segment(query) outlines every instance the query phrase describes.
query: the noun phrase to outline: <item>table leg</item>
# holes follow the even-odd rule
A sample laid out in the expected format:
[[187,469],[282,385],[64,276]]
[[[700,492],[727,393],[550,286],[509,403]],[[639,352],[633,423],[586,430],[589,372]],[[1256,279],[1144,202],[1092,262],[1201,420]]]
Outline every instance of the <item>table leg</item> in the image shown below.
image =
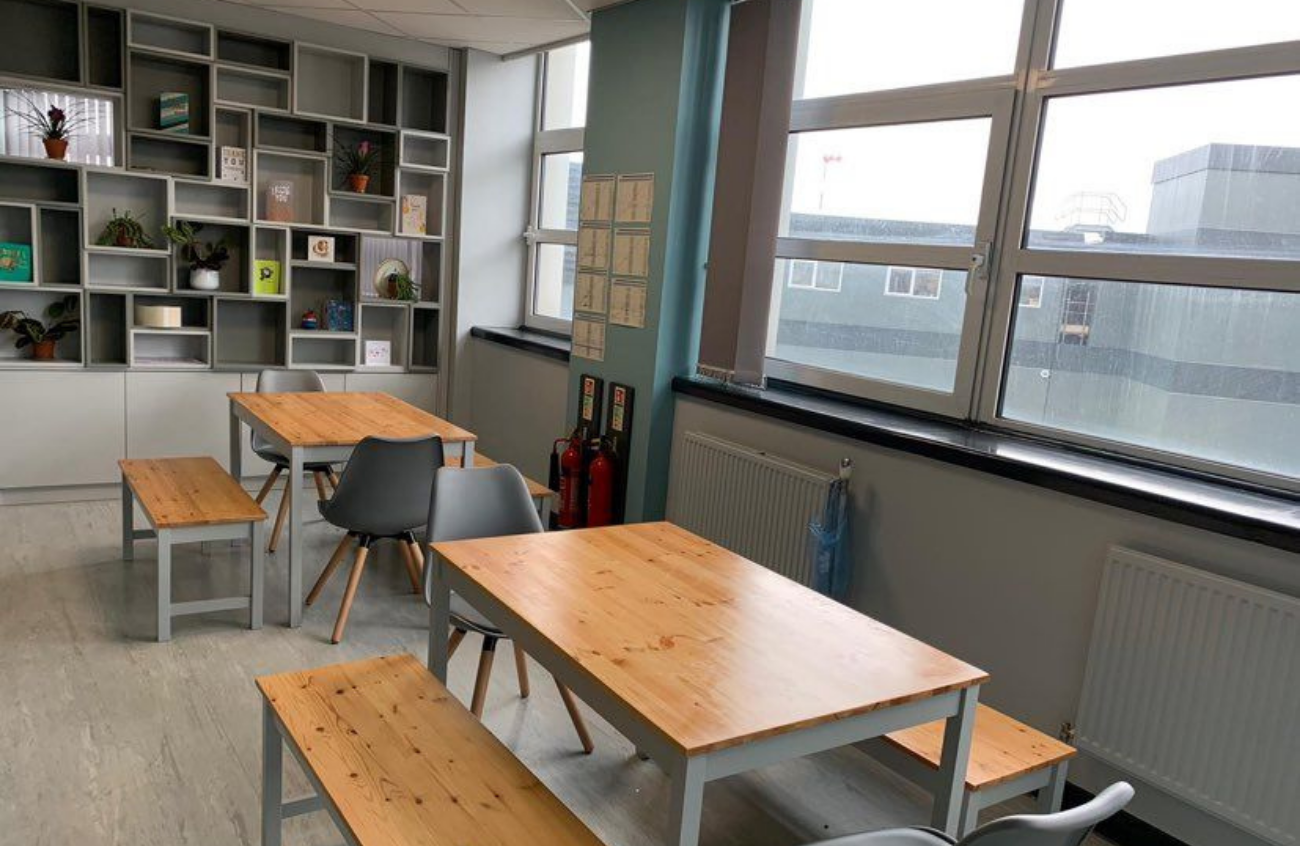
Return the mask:
[[171,531],[164,529],[158,529],[157,534],[157,642],[165,642],[171,640]]
[[474,464],[474,451],[475,449],[473,441],[464,441],[462,444],[462,468],[471,468]]
[[959,691],[957,713],[946,721],[945,732],[939,771],[936,778],[935,798],[931,826],[954,837],[960,828],[965,780],[975,719],[978,690],[978,686],[971,686]]
[[234,403],[232,399],[231,404],[229,446],[229,471],[231,476],[242,484],[242,427],[240,419],[234,413]]
[[122,484],[122,559],[129,561],[134,559],[134,506],[133,493],[124,478]]
[[1067,770],[1067,762],[1063,761],[1051,768],[1048,784],[1039,789],[1037,800],[1037,809],[1039,813],[1046,814],[1055,813],[1061,810]]
[[432,554],[429,572],[430,598],[430,626],[427,662],[430,671],[445,684],[447,677],[450,626],[450,590],[445,578],[445,564],[437,554]]
[[262,846],[280,846],[281,840],[283,791],[282,787],[283,765],[283,750],[282,741],[270,702],[263,700],[263,759],[262,782]]
[[303,610],[303,520],[302,508],[303,502],[302,488],[304,469],[304,456],[302,447],[295,447],[290,450],[290,466],[285,495],[290,497],[288,542],[289,562],[289,627],[296,628],[301,626]]
[[251,555],[250,614],[250,629],[261,629],[263,624],[263,612],[265,525],[264,520],[256,520],[251,523],[250,533]]
[[705,780],[705,760],[699,757],[680,758],[673,770],[671,790],[672,791],[667,846],[697,846],[700,831]]

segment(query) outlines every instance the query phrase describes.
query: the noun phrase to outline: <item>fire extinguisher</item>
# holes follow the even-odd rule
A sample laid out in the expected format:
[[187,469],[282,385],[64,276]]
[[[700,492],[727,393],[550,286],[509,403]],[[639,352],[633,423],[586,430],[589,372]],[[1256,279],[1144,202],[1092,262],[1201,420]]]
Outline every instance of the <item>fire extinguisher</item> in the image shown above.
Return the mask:
[[614,520],[614,503],[615,479],[617,470],[614,458],[603,438],[594,442],[595,454],[588,467],[587,504],[587,526],[592,527],[610,525]]
[[[584,454],[584,433],[576,429],[567,440],[567,445],[560,457],[559,507],[558,526],[562,529],[580,528],[583,524],[583,482],[585,461]],[[560,439],[556,441],[555,447],[566,443],[566,439]]]

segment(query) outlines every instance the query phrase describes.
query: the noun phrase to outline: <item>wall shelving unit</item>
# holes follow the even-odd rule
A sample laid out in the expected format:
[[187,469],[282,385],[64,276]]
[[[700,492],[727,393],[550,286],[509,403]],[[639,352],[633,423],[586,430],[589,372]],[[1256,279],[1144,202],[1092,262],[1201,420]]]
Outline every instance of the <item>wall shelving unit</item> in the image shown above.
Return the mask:
[[[34,362],[13,348],[13,337],[0,334],[0,369],[102,368],[251,370],[280,366],[377,372],[436,372],[443,339],[440,319],[453,145],[449,130],[449,71],[349,51],[219,28],[203,22],[73,0],[0,0],[0,17],[25,34],[0,52],[0,86],[48,87],[111,100],[118,130],[113,168],[0,155],[0,241],[32,246],[32,280],[0,283],[0,308],[40,313],[69,292],[79,297],[82,328],[59,344],[56,362]],[[202,240],[226,239],[232,253],[216,291],[192,290],[187,266],[160,231],[164,223],[200,223]],[[406,256],[421,290],[418,303],[375,298],[375,261],[361,261],[365,242]],[[353,193],[336,161],[336,145],[377,144],[382,160],[365,193]],[[115,208],[141,218],[155,248],[120,247],[95,243]],[[175,304],[184,310],[183,329],[159,329],[135,325],[135,304]],[[178,91],[189,95],[189,131],[164,131],[159,124],[159,94]],[[328,299],[352,303],[353,330],[301,329],[301,314],[311,308],[325,327]],[[403,231],[402,195],[423,196],[427,208],[425,232]],[[246,150],[244,180],[222,180],[222,147]],[[321,235],[335,238],[335,262],[309,261],[306,239]],[[364,367],[365,341],[390,342],[392,364]],[[258,289],[258,262],[279,262],[280,286],[274,293]],[[286,180],[294,186],[287,216],[268,203],[267,189]]]

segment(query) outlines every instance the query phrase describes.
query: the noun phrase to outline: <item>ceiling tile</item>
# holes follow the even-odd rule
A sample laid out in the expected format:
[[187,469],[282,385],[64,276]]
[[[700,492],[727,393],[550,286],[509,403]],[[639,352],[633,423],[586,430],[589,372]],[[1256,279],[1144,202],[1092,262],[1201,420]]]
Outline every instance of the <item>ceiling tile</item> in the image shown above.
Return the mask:
[[284,7],[276,9],[271,7],[275,10],[345,27],[369,31],[392,36],[403,34],[369,13],[354,9],[320,9],[296,7],[292,8]]
[[355,8],[345,0],[225,0],[229,2],[241,5],[247,5],[274,10],[282,10],[295,7],[307,7],[327,9],[350,9]]
[[371,11],[413,12],[418,13],[459,15],[466,14],[466,8],[469,0],[461,0],[457,2],[453,0],[351,0],[351,5],[362,10]]
[[427,40],[447,39],[464,42],[472,41],[489,42],[517,42],[537,45],[583,34],[588,31],[588,23],[576,21],[550,21],[508,17],[485,17],[376,12],[375,15],[409,37]]

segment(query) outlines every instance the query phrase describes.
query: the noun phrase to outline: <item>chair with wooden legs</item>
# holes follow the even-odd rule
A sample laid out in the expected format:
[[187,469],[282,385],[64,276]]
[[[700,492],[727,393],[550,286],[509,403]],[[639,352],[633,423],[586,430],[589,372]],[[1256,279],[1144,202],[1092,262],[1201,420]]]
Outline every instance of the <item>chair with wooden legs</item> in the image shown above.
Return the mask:
[[[544,530],[525,479],[512,465],[498,465],[479,469],[442,468],[437,472],[425,537],[432,542],[535,533]],[[452,631],[448,649],[450,658],[469,631],[481,635],[483,640],[470,709],[477,718],[482,716],[497,644],[509,637],[454,592],[451,598]],[[556,679],[556,685],[585,753],[591,753],[594,747],[574,695]],[[513,648],[521,698],[530,695],[526,656],[516,642]],[[433,601],[429,569],[432,565],[432,552],[426,549],[424,579],[426,603]]]
[[[269,369],[259,372],[257,393],[270,393],[325,392],[326,388],[321,378],[316,372],[308,370],[282,370]],[[251,447],[254,453],[274,466],[256,498],[257,504],[261,505],[282,475],[290,469],[290,459],[275,450],[271,444],[254,431],[251,437]],[[313,475],[320,501],[330,498],[325,485],[337,487],[338,478],[330,464],[309,464],[304,469]],[[272,553],[276,550],[288,512],[289,500],[287,493],[290,480],[286,478],[274,524],[266,550]]]
[[347,531],[305,601],[310,607],[346,557],[354,540],[358,545],[331,639],[335,645],[342,640],[350,612],[371,546],[380,539],[397,540],[410,579],[413,593],[421,592],[421,556],[413,532],[427,519],[435,472],[444,464],[441,438],[432,437],[405,439],[366,438],[358,444],[342,474],[333,497],[318,504],[325,521]]

